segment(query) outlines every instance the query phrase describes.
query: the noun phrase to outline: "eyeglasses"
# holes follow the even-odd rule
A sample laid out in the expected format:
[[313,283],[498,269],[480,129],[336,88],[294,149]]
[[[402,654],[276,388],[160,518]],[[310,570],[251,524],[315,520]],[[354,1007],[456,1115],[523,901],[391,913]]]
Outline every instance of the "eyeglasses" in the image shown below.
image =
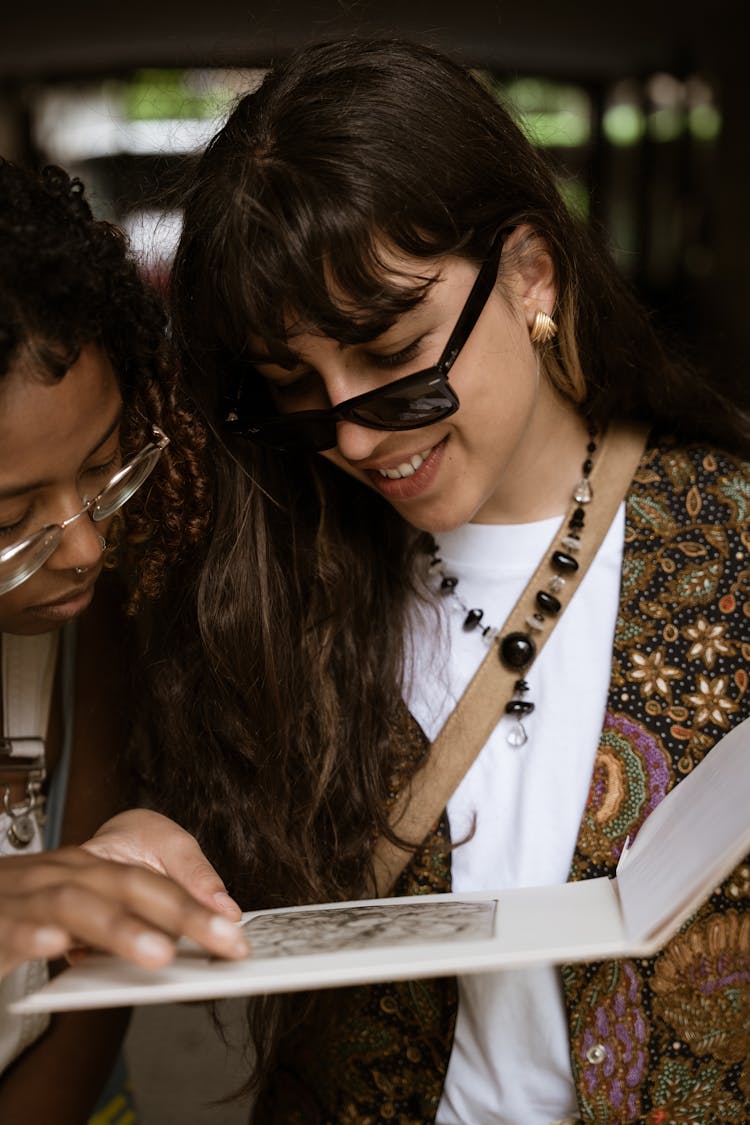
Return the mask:
[[47,525],[19,542],[0,552],[0,595],[7,593],[25,581],[44,565],[60,544],[64,530],[87,513],[94,522],[104,521],[125,504],[148,478],[170,440],[157,426],[152,426],[155,441],[148,444],[120,468],[100,492],[93,498],[83,500],[83,505],[79,512],[60,523]]
[[243,393],[247,382],[240,386],[237,400],[224,422],[230,432],[265,446],[288,451],[322,452],[337,445],[337,422],[349,421],[371,429],[393,431],[423,428],[448,417],[459,409],[459,399],[448,383],[448,374],[472,331],[495,285],[506,231],[500,231],[494,240],[489,256],[481,267],[456,324],[442,353],[435,365],[406,376],[387,385],[348,399],[331,409],[292,412],[259,419],[253,416],[253,408]]

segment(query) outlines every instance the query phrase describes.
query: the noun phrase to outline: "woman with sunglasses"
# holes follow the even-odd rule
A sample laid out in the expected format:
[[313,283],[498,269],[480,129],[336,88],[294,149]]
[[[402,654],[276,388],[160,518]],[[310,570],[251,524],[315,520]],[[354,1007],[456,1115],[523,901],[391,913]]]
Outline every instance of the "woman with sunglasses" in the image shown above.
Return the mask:
[[[746,387],[734,400],[669,356],[593,233],[566,208],[547,164],[480,81],[432,51],[404,42],[352,41],[313,46],[276,67],[238,105],[199,163],[186,198],[183,231],[172,278],[174,333],[185,377],[211,431],[209,466],[215,504],[201,559],[175,571],[152,656],[149,777],[155,802],[195,833],[244,908],[258,908],[393,893],[466,891],[560,882],[613,873],[622,847],[654,805],[750,710],[747,688],[749,419]],[[657,958],[352,989],[310,998],[272,999],[249,1008],[258,1052],[257,1122],[546,1123],[741,1120],[750,1113],[750,965],[745,940],[750,891],[745,865]],[[455,707],[467,732],[480,723],[479,744],[458,768],[470,734],[446,741]],[[452,778],[437,810],[430,811],[426,789]]]
[[[79,945],[110,950],[146,967],[163,965],[174,953],[174,934],[191,933],[216,955],[239,956],[233,924],[216,913],[224,887],[187,834],[175,835],[172,857],[149,854],[149,832],[160,822],[156,814],[140,814],[137,857],[129,837],[128,812],[108,823],[86,852],[79,847],[107,817],[122,810],[132,788],[122,751],[129,722],[122,601],[113,574],[101,575],[118,553],[136,568],[133,598],[157,595],[160,575],[185,540],[175,521],[182,493],[191,486],[192,460],[200,431],[188,430],[173,400],[172,381],[163,358],[162,317],[157,298],[140,282],[121,235],[107,223],[94,222],[78,182],[51,168],[42,177],[0,160],[0,673],[0,1118],[5,1122],[46,1120],[77,1125],[86,1118],[111,1067],[127,1013],[65,1014],[47,1026],[7,1013],[6,1004],[42,982],[48,961]],[[125,866],[131,857],[154,870]],[[227,901],[223,913],[234,919],[237,911]],[[193,894],[164,877],[170,873]]]

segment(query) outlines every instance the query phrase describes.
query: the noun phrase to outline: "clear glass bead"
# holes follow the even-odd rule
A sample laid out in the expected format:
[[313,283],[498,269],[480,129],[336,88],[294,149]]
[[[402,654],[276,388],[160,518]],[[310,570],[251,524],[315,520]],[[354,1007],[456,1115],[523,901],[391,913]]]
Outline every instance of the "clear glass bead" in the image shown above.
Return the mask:
[[528,736],[523,725],[519,720],[515,720],[511,725],[506,738],[507,743],[514,748],[519,748],[524,745],[528,740]]
[[587,504],[592,500],[593,494],[589,480],[584,476],[576,485],[573,491],[573,498],[576,503],[581,504]]

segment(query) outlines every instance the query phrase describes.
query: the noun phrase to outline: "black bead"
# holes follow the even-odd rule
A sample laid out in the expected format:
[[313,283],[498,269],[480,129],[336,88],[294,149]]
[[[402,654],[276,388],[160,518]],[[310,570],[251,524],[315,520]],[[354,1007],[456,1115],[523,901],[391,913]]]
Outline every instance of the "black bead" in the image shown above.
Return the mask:
[[523,670],[530,664],[536,653],[536,646],[531,638],[526,634],[518,632],[512,632],[502,640],[499,647],[500,658],[505,665],[513,669]]
[[597,447],[596,442],[590,441],[587,445],[587,453],[594,453]]
[[593,461],[588,457],[584,462],[582,468],[583,473],[586,477],[590,473],[593,467]]
[[544,611],[550,614],[555,615],[559,613],[561,609],[561,602],[553,595],[543,590],[539,590],[536,595],[536,604]]
[[463,629],[466,631],[471,631],[478,626],[483,616],[483,611],[480,609],[470,609],[468,612],[463,624]]
[[444,576],[441,581],[440,588],[442,592],[450,592],[454,590],[458,584],[458,578],[451,576]]
[[524,693],[529,690],[529,686],[526,680],[521,678],[515,682],[514,688],[515,692],[520,693]]
[[535,708],[535,704],[529,701],[517,700],[511,700],[506,705],[504,710],[506,714],[511,714],[519,716],[531,714]]
[[579,569],[579,565],[576,559],[571,555],[561,551],[555,551],[552,555],[551,560],[552,564],[558,569],[563,572],[572,573]]

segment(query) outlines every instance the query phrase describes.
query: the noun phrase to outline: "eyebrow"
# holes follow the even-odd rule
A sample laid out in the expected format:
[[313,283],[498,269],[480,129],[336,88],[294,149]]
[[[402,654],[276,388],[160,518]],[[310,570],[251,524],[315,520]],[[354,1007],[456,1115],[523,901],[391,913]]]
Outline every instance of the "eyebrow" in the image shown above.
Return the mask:
[[[38,480],[22,485],[0,490],[0,500],[17,498],[42,488],[49,487],[53,482],[49,480]],[[122,408],[120,408],[105,432],[89,451],[82,460],[82,464],[96,453],[107,441],[117,429],[121,423],[122,417]]]

